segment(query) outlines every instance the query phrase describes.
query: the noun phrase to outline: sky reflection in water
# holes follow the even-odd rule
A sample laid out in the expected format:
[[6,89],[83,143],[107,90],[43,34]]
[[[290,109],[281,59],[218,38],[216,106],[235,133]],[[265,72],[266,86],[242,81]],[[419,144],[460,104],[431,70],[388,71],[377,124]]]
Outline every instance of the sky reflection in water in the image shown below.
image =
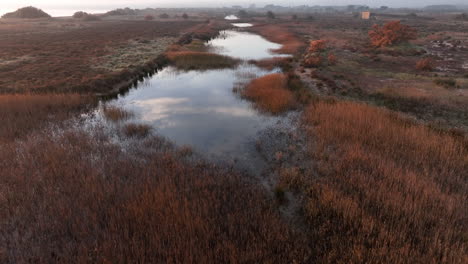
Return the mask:
[[[202,71],[179,71],[172,67],[167,67],[152,77],[138,84],[137,88],[122,96],[112,102],[136,113],[136,121],[148,123],[153,125],[157,133],[166,137],[180,145],[193,145],[195,149],[211,156],[226,156],[240,160],[247,158],[248,149],[252,149],[258,132],[276,123],[278,118],[258,113],[248,102],[239,98],[231,89],[241,80],[246,81],[255,76],[261,76],[278,70],[269,71],[263,70],[255,66],[244,63],[235,69],[212,70]],[[210,46],[217,47],[220,53],[244,59],[261,58],[268,58],[273,56],[268,50],[279,46],[253,34],[231,31],[227,31],[225,37],[209,42]]]

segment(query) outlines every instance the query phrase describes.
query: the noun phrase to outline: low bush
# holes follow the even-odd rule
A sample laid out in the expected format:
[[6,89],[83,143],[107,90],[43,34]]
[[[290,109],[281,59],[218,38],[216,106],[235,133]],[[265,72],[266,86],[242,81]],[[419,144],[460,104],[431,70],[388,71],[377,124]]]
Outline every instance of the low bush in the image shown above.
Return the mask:
[[371,40],[371,44],[376,47],[381,47],[390,46],[411,40],[416,39],[417,35],[416,30],[409,26],[401,24],[400,21],[391,21],[382,26],[376,25],[373,26],[372,30],[369,31],[369,36]]
[[434,70],[435,66],[435,65],[434,61],[430,58],[420,59],[416,64],[416,69],[422,71],[430,71]]
[[156,18],[152,15],[145,15],[144,20],[147,21],[152,21]]
[[455,79],[447,78],[439,78],[434,80],[434,83],[440,86],[442,86],[446,88],[452,88],[456,87],[457,84]]

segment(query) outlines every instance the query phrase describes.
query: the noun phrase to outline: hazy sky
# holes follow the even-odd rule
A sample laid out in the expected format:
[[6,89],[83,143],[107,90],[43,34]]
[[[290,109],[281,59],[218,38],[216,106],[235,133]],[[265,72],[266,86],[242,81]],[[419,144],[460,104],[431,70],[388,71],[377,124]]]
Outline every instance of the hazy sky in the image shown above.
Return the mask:
[[81,0],[77,1],[63,0],[0,0],[0,14],[17,9],[17,8],[31,5],[41,8],[54,15],[67,15],[65,14],[57,14],[66,10],[75,10],[100,11],[118,7],[125,7],[127,6],[136,8],[153,7],[168,7],[187,6],[194,7],[199,6],[203,7],[208,6],[229,6],[235,4],[248,5],[254,3],[260,6],[270,3],[272,4],[291,5],[300,5],[304,4],[313,5],[336,5],[359,4],[368,5],[372,7],[384,5],[395,7],[415,7],[433,4],[462,4],[466,0],[231,0],[227,1],[213,0],[121,0]]

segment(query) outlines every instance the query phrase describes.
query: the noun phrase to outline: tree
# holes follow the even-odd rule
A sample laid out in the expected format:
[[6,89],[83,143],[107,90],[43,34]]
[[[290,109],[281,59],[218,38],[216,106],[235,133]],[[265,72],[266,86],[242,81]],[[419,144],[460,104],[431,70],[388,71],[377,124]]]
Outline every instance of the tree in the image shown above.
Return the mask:
[[72,17],[76,19],[80,19],[89,14],[87,13],[82,11],[78,11],[74,13]]
[[190,17],[185,13],[181,16],[185,19],[188,19]]
[[292,17],[293,20],[297,20],[298,18],[298,17],[295,13]]
[[276,16],[275,15],[272,11],[268,11],[267,13],[267,17],[270,19],[275,19]]
[[406,25],[401,24],[400,21],[391,21],[383,26],[375,25],[373,27],[369,32],[369,36],[371,40],[372,45],[375,47],[381,47],[390,46],[411,40],[416,39],[417,35],[416,30]]
[[248,17],[248,15],[247,11],[243,10],[240,10],[238,13],[238,17],[243,18]]

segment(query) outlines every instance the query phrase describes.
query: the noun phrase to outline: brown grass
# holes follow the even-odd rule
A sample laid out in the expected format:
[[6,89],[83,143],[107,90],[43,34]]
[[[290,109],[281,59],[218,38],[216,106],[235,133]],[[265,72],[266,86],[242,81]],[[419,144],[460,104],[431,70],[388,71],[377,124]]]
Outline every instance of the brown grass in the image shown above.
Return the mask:
[[102,112],[105,118],[113,122],[118,122],[126,120],[132,117],[133,113],[119,107],[110,105],[109,105],[102,107]]
[[139,124],[129,123],[131,124],[127,124],[123,127],[123,131],[126,136],[129,137],[144,138],[150,135],[152,128],[150,125],[144,124]]
[[391,112],[362,104],[347,102],[326,103],[320,102],[308,108],[304,115],[310,139],[309,151],[315,161],[315,173],[295,171],[283,175],[283,184],[302,192],[305,197],[303,207],[309,228],[308,234],[314,247],[313,254],[317,263],[465,263],[467,258],[466,222],[467,208],[466,204],[468,165],[468,149],[466,144],[448,135],[437,133],[424,126],[414,124]]
[[[129,80],[128,74],[121,76],[121,72],[109,72],[94,66],[98,65],[108,57],[123,56],[115,53],[137,40],[147,39],[153,40],[170,36],[178,37],[181,32],[186,30],[197,23],[192,22],[123,21],[105,21],[97,22],[69,21],[53,20],[44,25],[31,22],[7,22],[0,24],[0,61],[14,61],[8,65],[0,65],[0,92],[9,93],[31,91],[52,92],[106,92],[113,88],[113,84]],[[155,52],[154,56],[147,56],[145,61],[131,69],[137,71],[139,67],[153,62],[159,55]],[[160,51],[164,51],[164,46]]]
[[165,263],[291,263],[304,260],[306,254],[303,244],[281,219],[258,188],[244,182],[238,174],[203,163],[184,161],[175,149],[159,138],[149,138],[125,151],[112,144],[103,136],[94,137],[78,131],[67,131],[61,135],[37,134],[20,144],[4,144],[0,153],[1,176],[0,181],[0,255],[0,263],[119,263],[124,262]]
[[207,52],[187,51],[171,51],[166,53],[166,55],[172,63],[175,66],[179,69],[186,70],[192,70],[201,69],[199,70],[215,69],[232,68],[238,65],[239,61],[230,57],[212,53]]
[[248,84],[242,92],[242,95],[246,98],[253,101],[258,108],[264,111],[276,114],[290,109],[295,104],[294,95],[287,87],[287,79],[285,75],[280,73],[268,75],[255,79]]
[[256,26],[249,29],[261,35],[269,40],[273,42],[279,43],[283,45],[280,49],[274,50],[274,52],[282,54],[296,54],[301,48],[305,46],[305,43],[292,33],[285,28],[277,25],[263,25],[261,26]]
[[69,118],[80,110],[83,110],[87,105],[93,101],[91,98],[74,94],[45,94],[41,95],[29,94],[15,94],[11,95],[0,95],[0,118],[1,122],[0,129],[0,141],[3,140],[7,141],[22,137],[39,128],[44,127],[47,123],[52,122],[62,121]]

